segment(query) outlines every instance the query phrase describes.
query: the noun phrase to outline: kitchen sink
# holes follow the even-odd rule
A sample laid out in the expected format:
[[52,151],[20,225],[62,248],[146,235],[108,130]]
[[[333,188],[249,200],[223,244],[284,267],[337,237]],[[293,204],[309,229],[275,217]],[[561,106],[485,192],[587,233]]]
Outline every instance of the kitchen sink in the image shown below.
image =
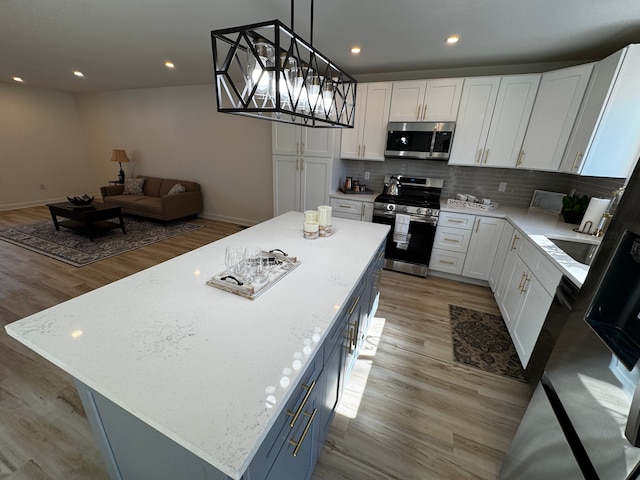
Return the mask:
[[549,238],[549,240],[573,259],[578,262],[587,265],[591,265],[599,247],[599,244],[595,244],[571,240]]

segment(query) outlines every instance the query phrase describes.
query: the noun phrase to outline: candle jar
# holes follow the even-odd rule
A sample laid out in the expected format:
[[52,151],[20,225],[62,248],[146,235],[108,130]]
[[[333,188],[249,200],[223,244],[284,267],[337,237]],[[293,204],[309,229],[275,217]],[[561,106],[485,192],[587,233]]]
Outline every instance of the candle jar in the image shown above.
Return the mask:
[[318,206],[318,213],[319,235],[322,237],[329,237],[332,233],[332,225],[331,227],[332,220],[331,216],[332,208],[331,206]]
[[319,236],[319,226],[318,222],[309,221],[304,223],[303,233],[304,239],[317,239]]
[[318,220],[318,212],[315,210],[306,210],[308,211],[304,211],[304,222],[317,222]]
[[346,177],[344,188],[345,191],[348,191],[352,189],[352,177]]

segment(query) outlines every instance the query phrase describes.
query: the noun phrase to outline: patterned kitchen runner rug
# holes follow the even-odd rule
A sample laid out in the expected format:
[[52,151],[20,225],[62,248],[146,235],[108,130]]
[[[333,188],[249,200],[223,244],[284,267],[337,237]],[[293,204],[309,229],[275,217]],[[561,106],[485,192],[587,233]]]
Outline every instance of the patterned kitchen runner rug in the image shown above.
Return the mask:
[[0,230],[0,239],[77,267],[83,266],[179,235],[201,228],[203,225],[179,221],[172,221],[165,224],[161,222],[143,219],[138,217],[124,216],[126,235],[119,229],[110,230],[97,234],[92,241],[84,234],[62,227],[56,232],[53,222],[49,220],[27,225],[21,225]]
[[525,382],[525,377],[514,346],[501,316],[477,311],[454,305],[450,305],[450,316],[453,346],[454,360],[458,362],[495,374],[507,376]]

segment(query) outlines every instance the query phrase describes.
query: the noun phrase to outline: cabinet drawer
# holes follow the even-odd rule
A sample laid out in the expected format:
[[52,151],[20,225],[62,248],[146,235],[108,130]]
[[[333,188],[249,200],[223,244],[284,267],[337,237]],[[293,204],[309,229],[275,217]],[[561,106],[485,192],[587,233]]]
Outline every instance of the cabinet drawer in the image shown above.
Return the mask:
[[539,251],[533,243],[523,238],[518,248],[518,254],[545,289],[552,295],[555,295],[555,290],[562,276],[561,271],[555,266],[553,261],[547,258],[543,253]]
[[462,252],[455,252],[438,249],[433,249],[431,255],[429,266],[430,269],[460,275],[462,272],[466,254]]
[[466,253],[471,236],[471,231],[462,229],[443,226],[438,226],[436,232],[434,243],[434,248],[450,251]]
[[347,213],[336,211],[335,208],[332,212],[332,216],[338,218],[343,218],[352,220],[361,221],[362,219],[360,214],[351,213]]
[[331,198],[330,203],[333,213],[340,213],[357,214],[360,218],[362,214],[362,206],[364,204],[360,201],[341,199]]
[[475,215],[447,212],[440,212],[438,222],[438,226],[445,226],[463,229],[472,230],[475,220]]

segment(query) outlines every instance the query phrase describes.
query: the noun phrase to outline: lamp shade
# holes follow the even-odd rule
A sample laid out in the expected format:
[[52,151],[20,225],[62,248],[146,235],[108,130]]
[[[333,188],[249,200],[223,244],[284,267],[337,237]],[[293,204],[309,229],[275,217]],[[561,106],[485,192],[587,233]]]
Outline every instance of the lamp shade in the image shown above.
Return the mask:
[[114,149],[112,152],[111,162],[128,162],[130,161],[127,156],[125,151],[120,149]]

